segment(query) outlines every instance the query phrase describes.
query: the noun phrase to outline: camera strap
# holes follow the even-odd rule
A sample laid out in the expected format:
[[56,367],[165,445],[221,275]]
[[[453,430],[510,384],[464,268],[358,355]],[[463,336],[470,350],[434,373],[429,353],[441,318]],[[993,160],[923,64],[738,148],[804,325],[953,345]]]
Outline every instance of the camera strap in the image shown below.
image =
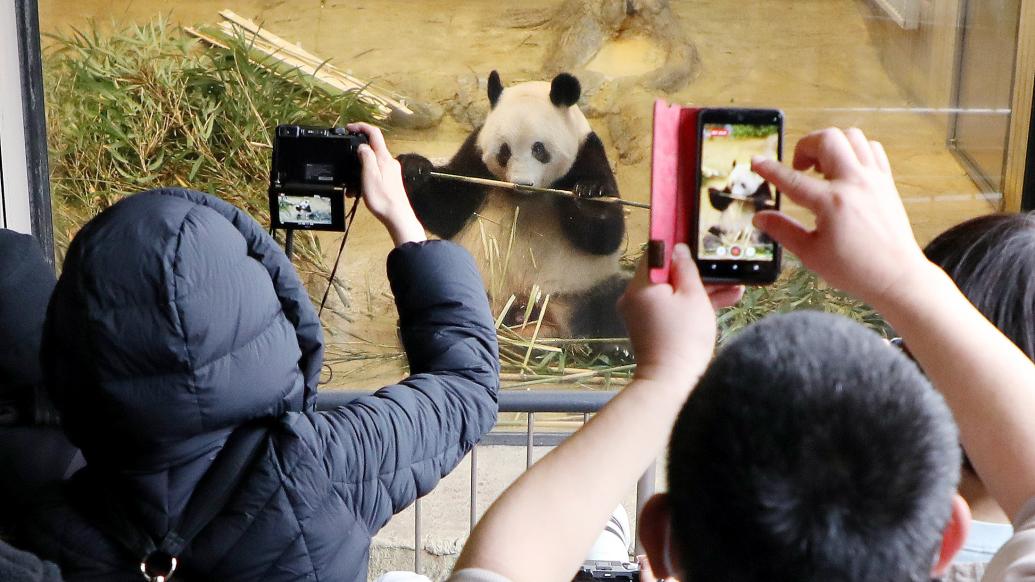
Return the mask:
[[360,197],[356,197],[353,202],[345,221],[345,229],[336,258],[318,309],[318,317],[322,317],[322,313],[324,309],[329,292],[334,283],[336,274],[353,222],[358,206]]
[[140,569],[144,579],[150,582],[164,582],[172,578],[177,566],[177,557],[226,505],[248,469],[265,449],[266,438],[269,432],[268,421],[264,419],[244,425],[233,431],[209,468],[196,486],[177,524],[161,539],[157,540],[139,526],[117,497],[117,493],[108,487],[104,493],[94,524],[131,554],[134,560],[140,560]]

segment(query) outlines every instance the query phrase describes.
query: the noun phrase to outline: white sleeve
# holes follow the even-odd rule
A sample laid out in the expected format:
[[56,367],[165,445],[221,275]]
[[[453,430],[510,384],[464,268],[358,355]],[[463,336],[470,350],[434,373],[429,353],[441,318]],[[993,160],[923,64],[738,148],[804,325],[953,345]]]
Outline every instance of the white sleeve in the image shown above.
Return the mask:
[[473,568],[468,568],[453,573],[447,582],[510,582],[509,579],[494,572],[488,570]]
[[1035,498],[1031,498],[1022,508],[1013,521],[1015,533],[993,557],[986,569],[981,582],[1035,582]]

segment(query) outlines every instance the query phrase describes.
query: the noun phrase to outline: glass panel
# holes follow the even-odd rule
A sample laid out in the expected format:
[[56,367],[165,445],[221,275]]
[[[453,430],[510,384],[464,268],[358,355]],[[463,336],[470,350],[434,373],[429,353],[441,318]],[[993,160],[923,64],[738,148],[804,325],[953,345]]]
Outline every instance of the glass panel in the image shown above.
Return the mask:
[[[228,0],[221,3],[148,0],[39,0],[45,41],[52,167],[59,244],[65,245],[84,220],[127,193],[165,183],[208,190],[247,208],[267,224],[266,191],[272,128],[279,123],[339,124],[362,116],[380,119],[394,154],[418,154],[404,164],[411,171],[428,162],[444,172],[649,201],[652,100],[701,106],[779,108],[785,112],[787,153],[802,134],[826,126],[857,126],[886,145],[919,240],[926,241],[952,224],[999,208],[995,161],[987,165],[990,186],[976,184],[948,146],[963,30],[964,0],[872,2],[861,0],[792,1],[528,0],[520,3],[450,0]],[[505,386],[516,388],[568,387],[609,390],[625,384],[630,372],[627,346],[612,304],[645,246],[649,212],[635,207],[576,205],[554,194],[518,192],[433,177],[410,184],[419,211],[430,231],[460,241],[478,258],[501,330]],[[390,240],[373,218],[360,208],[325,314],[331,386],[377,387],[405,372],[384,265]],[[724,336],[773,309],[819,308],[845,312],[880,327],[876,314],[823,286],[791,261],[776,286],[752,291],[746,301],[723,316]],[[300,233],[296,238],[297,264],[315,300],[322,298],[341,236],[333,233]],[[576,75],[581,86],[560,85],[557,101],[577,100],[584,117],[561,118],[536,80],[549,82],[562,70]],[[478,142],[486,152],[446,165],[485,121],[502,86],[493,121]],[[269,33],[258,38],[241,28],[219,29],[246,20],[259,24]],[[602,152],[579,147],[590,130],[600,139]],[[993,107],[1005,121],[1004,105],[961,101],[961,106]],[[975,31],[964,49],[964,64],[974,60],[968,51],[982,35]],[[343,91],[358,85],[367,89],[359,102]],[[562,179],[579,159],[579,179]],[[1016,44],[1003,35],[1000,50]],[[995,66],[1013,61],[1003,54]]]
[[965,29],[962,35],[957,106],[960,110],[955,119],[954,146],[966,168],[977,181],[994,192],[1002,192],[1006,144],[1010,121],[1009,110],[1012,100],[1013,78],[1020,5],[1019,0],[977,1],[968,0],[965,4]]

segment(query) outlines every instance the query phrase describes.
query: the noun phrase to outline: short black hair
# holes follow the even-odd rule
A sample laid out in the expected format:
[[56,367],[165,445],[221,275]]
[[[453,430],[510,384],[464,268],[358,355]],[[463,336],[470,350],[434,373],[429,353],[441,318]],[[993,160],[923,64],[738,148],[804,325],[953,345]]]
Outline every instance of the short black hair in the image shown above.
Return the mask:
[[1035,360],[1035,215],[1023,213],[1019,214],[994,214],[977,217],[950,228],[928,244],[924,251],[929,260],[941,267],[954,281],[962,292],[978,310],[1018,346],[1031,359]]
[[889,582],[927,580],[951,512],[952,498],[959,479],[958,433],[949,409],[914,363],[871,331],[840,316],[807,311],[769,317],[743,331],[718,354],[679,414],[670,443],[668,474],[674,545],[689,580]]

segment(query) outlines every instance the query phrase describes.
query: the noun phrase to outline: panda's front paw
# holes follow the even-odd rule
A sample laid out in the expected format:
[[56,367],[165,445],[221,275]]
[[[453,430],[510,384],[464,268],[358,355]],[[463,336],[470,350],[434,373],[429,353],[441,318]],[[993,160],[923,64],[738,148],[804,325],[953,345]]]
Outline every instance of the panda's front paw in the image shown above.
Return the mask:
[[604,182],[594,181],[581,181],[576,183],[573,189],[573,193],[581,199],[589,199],[607,196],[616,196],[617,192],[613,192],[613,188],[608,184]]
[[434,166],[428,159],[418,154],[402,154],[397,158],[401,166],[402,174],[404,185],[408,192],[413,192],[422,188],[429,182]]

